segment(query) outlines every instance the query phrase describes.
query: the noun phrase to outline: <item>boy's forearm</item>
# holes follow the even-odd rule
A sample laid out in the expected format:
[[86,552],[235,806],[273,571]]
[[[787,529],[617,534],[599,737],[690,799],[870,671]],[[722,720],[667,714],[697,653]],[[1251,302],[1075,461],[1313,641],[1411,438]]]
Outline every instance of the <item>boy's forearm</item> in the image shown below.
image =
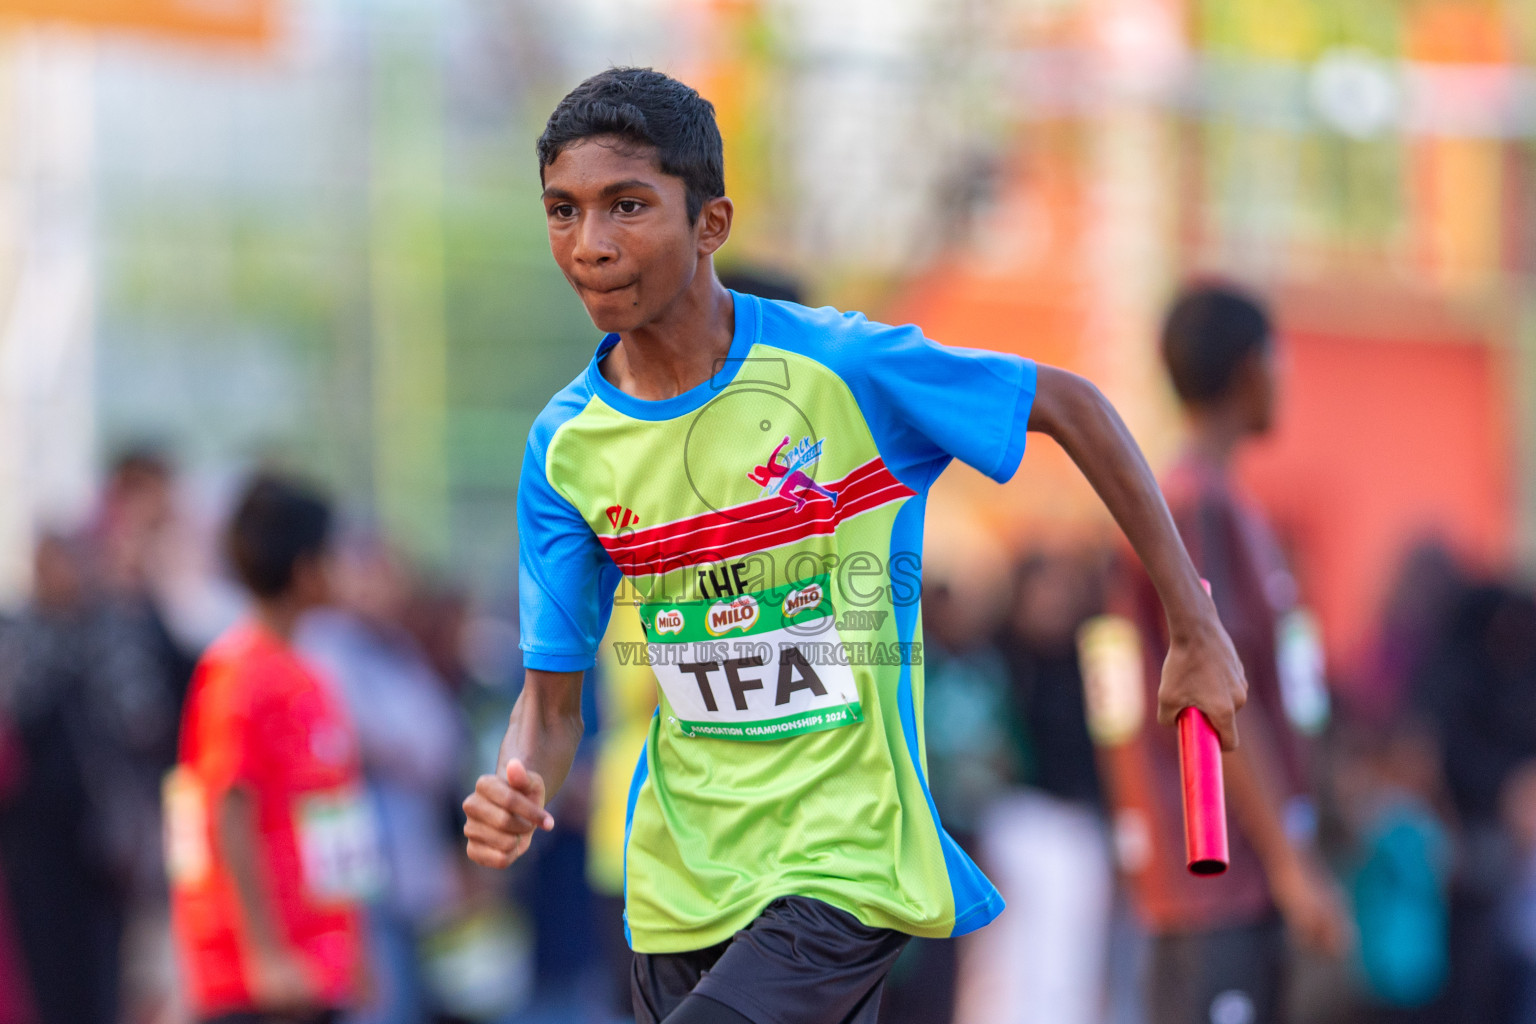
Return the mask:
[[1349,941],[1349,924],[1340,896],[1309,845],[1294,841],[1287,831],[1284,813],[1286,794],[1272,782],[1280,776],[1272,736],[1256,721],[1247,730],[1248,736],[1242,748],[1224,756],[1224,769],[1227,791],[1235,820],[1259,860],[1271,895],[1294,938],[1304,946],[1333,956],[1342,955]]
[[1192,563],[1150,468],[1115,410],[1092,384],[1068,372],[1040,366],[1029,427],[1056,439],[1092,485],[1131,543],[1159,594],[1169,626],[1170,644],[1158,692],[1158,721],[1170,727],[1185,707],[1196,707],[1208,717],[1226,751],[1238,748],[1236,713],[1247,699],[1243,668]]
[[216,802],[215,815],[218,839],[223,857],[229,867],[240,908],[252,945],[259,955],[272,955],[285,951],[288,945],[273,911],[273,902],[259,862],[260,843],[254,797],[246,787],[237,784],[225,792]]
[[1245,729],[1246,737],[1242,749],[1224,755],[1224,777],[1234,816],[1268,876],[1273,878],[1294,867],[1296,852],[1285,830],[1283,803],[1285,797],[1268,781],[1278,777],[1279,770],[1266,732],[1251,722]]
[[500,747],[497,764],[497,775],[503,774],[510,759],[518,758],[529,771],[538,773],[544,781],[546,802],[552,799],[568,775],[584,731],[580,702],[581,672],[547,672],[530,669],[525,674],[524,685],[511,713],[508,729]]

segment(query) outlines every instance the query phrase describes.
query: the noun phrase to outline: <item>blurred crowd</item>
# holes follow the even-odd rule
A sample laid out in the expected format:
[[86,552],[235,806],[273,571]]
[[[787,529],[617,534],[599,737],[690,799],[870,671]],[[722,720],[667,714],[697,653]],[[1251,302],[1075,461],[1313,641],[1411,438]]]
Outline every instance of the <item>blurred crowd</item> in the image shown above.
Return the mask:
[[[53,1022],[176,1022],[190,1015],[170,928],[166,854],[176,841],[162,821],[162,785],[178,756],[178,735],[200,645],[173,626],[174,546],[190,536],[177,518],[182,496],[172,460],[146,448],[125,453],[112,466],[91,523],[70,535],[43,535],[36,545],[31,599],[0,624],[0,1018],[22,1024]],[[458,803],[488,756],[478,732],[499,737],[515,693],[515,644],[497,640],[509,627],[476,613],[465,590],[414,568],[382,538],[358,528],[342,531],[330,551],[331,602],[301,622],[294,643],[343,698],[358,739],[385,881],[369,902],[367,947],[376,961],[369,1021],[416,1021],[442,1016],[481,1019],[474,1006],[507,1012],[524,1001],[531,973],[529,931],[502,879],[480,877],[462,856]],[[480,661],[491,678],[477,678],[469,659],[475,649],[493,651]]]
[[[961,941],[914,940],[893,971],[882,1018],[894,1024],[1149,1022],[1147,972],[1177,973],[1202,929],[1223,928],[1223,951],[1244,946],[1275,969],[1288,1019],[1325,1022],[1536,1022],[1536,593],[1513,579],[1485,574],[1430,539],[1405,552],[1364,661],[1314,694],[1285,680],[1320,668],[1319,654],[1270,635],[1283,693],[1263,739],[1262,710],[1245,713],[1246,742],[1271,746],[1289,780],[1280,813],[1285,834],[1315,872],[1298,891],[1269,873],[1249,906],[1170,912],[1140,877],[1159,840],[1126,790],[1119,711],[1093,696],[1107,612],[1127,616],[1126,553],[1103,543],[1019,553],[997,587],[931,564],[923,592],[928,779],[945,824],[998,884],[1010,908],[995,925]],[[628,954],[621,921],[624,800],[656,697],[648,669],[606,656],[589,677],[583,756],[551,810],[557,823],[509,873],[484,872],[462,856],[460,801],[495,755],[520,679],[513,616],[480,605],[460,586],[416,568],[377,532],[342,525],[329,547],[330,599],[296,625],[292,646],[341,699],[355,731],[382,869],[364,907],[369,981],[345,1018],[361,1022],[618,1022],[628,1017]],[[39,537],[30,600],[0,625],[0,1024],[180,1024],[191,1016],[170,920],[161,786],[178,757],[178,734],[198,652],[167,609],[165,566],[181,505],[175,464],[164,452],[127,451],[109,469],[96,513],[82,530]],[[1235,988],[1211,1004],[1214,1024],[1264,1020]],[[615,615],[610,640],[638,637],[634,616]],[[1235,849],[1232,892],[1245,891]]]
[[[1361,677],[1338,689],[1329,721],[1306,738],[1307,777],[1315,799],[1315,844],[1343,898],[1349,926],[1343,955],[1299,957],[1286,980],[1292,1016],[1299,1021],[1536,1021],[1536,896],[1536,593],[1514,580],[1473,572],[1437,542],[1427,541],[1405,552]],[[1011,901],[998,930],[1028,930],[1030,918],[1057,923],[1004,965],[1021,1000],[1044,1004],[1053,985],[1081,984],[1077,997],[1096,1001],[1091,1019],[1136,1020],[1134,1007],[1115,1006],[1114,973],[1145,969],[1136,941],[1115,933],[1127,926],[1113,880],[1113,859],[1135,857],[1104,798],[1083,712],[1083,685],[1074,635],[1103,608],[1118,555],[1091,550],[1035,552],[1018,563],[1007,608],[962,607],[943,583],[929,579],[924,593],[931,775],[939,807]],[[1097,958],[1055,962],[1087,927],[1090,915]],[[1015,1019],[1067,1019],[1046,1014]]]

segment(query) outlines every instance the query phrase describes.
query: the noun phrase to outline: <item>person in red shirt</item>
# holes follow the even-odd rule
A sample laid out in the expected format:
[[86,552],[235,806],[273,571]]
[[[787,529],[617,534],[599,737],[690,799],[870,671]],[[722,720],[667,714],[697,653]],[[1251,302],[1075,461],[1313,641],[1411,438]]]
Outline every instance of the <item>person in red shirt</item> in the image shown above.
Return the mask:
[[192,1010],[199,1020],[230,1023],[327,1021],[358,1000],[362,958],[359,902],[381,881],[354,733],[340,697],[299,658],[289,643],[297,619],[327,599],[326,551],[331,515],[324,501],[299,484],[264,476],[248,486],[233,515],[226,538],[231,562],[253,600],[252,614],[212,643],[196,668],[182,722],[178,766],[166,782],[167,854],[172,882],[173,928]]
[[1116,852],[1134,904],[1152,934],[1147,1014],[1148,1024],[1184,1024],[1205,1020],[1265,1024],[1281,1020],[1287,931],[1297,944],[1329,954],[1342,953],[1348,932],[1339,896],[1310,845],[1308,781],[1293,695],[1283,692],[1278,641],[1286,617],[1297,610],[1295,585],[1262,512],[1239,494],[1230,475],[1235,452],[1271,428],[1277,388],[1271,320],[1257,300],[1227,285],[1193,286],[1176,300],[1164,325],[1161,354],[1189,425],[1181,458],[1162,482],[1170,510],[1197,569],[1209,581],[1217,610],[1242,662],[1251,697],[1241,714],[1242,746],[1223,757],[1231,825],[1230,869],[1219,877],[1194,877],[1186,870],[1177,744],[1172,730],[1153,728],[1141,709],[1154,705],[1157,681],[1168,649],[1167,624],[1149,579],[1127,558],[1111,604],[1120,617],[1084,634],[1084,668],[1090,720],[1114,814]]

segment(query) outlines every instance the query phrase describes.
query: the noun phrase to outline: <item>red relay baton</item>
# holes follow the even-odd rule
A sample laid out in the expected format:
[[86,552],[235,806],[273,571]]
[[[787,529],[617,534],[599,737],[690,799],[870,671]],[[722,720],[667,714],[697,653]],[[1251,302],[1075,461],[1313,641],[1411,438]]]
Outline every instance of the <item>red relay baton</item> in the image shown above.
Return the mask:
[[[1198,876],[1212,876],[1225,872],[1230,864],[1220,743],[1216,732],[1204,714],[1194,707],[1187,707],[1178,713],[1176,721],[1180,761],[1187,861],[1188,871]],[[1208,594],[1211,585],[1202,579]]]
[[1194,707],[1187,707],[1178,714],[1177,723],[1188,870],[1194,875],[1205,876],[1222,874],[1230,864],[1220,744],[1216,732],[1204,714]]

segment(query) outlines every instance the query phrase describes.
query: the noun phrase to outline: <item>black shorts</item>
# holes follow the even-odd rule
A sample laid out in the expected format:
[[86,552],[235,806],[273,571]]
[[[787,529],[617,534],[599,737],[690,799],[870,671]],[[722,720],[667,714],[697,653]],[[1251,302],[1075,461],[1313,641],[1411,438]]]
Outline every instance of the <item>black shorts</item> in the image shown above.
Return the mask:
[[632,992],[636,1024],[659,1024],[694,992],[729,1007],[757,1024],[875,1024],[886,975],[910,937],[903,933],[866,926],[849,914],[815,899],[792,896],[773,900],[751,924],[727,941],[706,949],[676,954],[636,954],[633,965]]

